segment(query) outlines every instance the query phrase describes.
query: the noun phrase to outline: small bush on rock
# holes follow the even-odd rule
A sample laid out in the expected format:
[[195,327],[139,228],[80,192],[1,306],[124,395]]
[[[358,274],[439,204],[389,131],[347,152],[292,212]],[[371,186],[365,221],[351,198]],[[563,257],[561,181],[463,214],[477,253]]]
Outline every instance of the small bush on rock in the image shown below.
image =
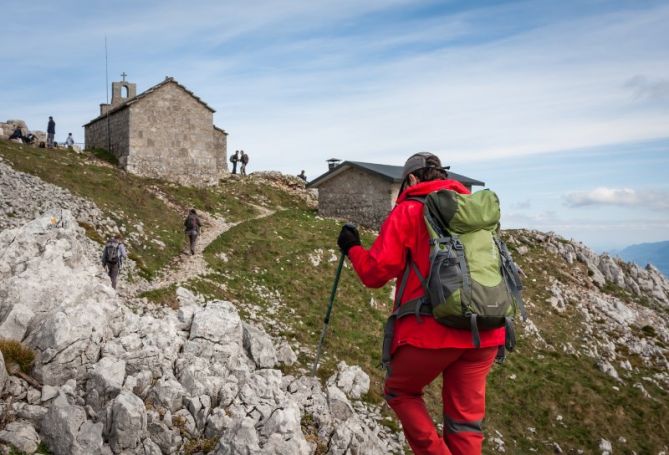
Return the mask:
[[28,374],[32,366],[36,354],[29,348],[17,341],[13,340],[0,338],[0,353],[1,351],[5,361],[5,366],[8,372],[12,374],[12,365],[17,365],[22,372]]

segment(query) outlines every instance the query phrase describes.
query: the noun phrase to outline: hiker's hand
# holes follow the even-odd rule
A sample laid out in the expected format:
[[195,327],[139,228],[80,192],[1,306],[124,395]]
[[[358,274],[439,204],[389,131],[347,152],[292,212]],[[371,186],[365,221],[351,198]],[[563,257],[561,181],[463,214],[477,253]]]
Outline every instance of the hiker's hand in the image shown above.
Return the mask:
[[337,243],[340,249],[343,254],[348,255],[348,251],[354,246],[361,245],[360,237],[359,233],[357,229],[354,225],[350,224],[345,224],[342,228],[340,233],[338,239]]

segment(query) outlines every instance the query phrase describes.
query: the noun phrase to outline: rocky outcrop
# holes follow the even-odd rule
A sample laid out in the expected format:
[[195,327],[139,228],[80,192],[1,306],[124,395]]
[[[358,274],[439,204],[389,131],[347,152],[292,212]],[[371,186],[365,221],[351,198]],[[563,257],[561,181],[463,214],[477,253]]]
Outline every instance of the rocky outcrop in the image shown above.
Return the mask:
[[[664,315],[669,309],[669,280],[653,266],[643,268],[608,255],[598,255],[581,243],[566,240],[552,233],[546,234],[533,231],[522,230],[507,233],[507,242],[517,255],[524,256],[532,249],[540,248],[557,259],[559,265],[553,265],[551,275],[544,271],[551,284],[544,289],[548,297],[545,302],[528,302],[531,307],[545,303],[555,312],[564,315],[576,311],[579,316],[571,327],[572,334],[585,342],[579,345],[568,343],[556,346],[548,344],[541,335],[541,331],[530,320],[523,324],[524,333],[534,338],[545,348],[557,349],[568,354],[591,357],[601,372],[624,384],[628,381],[634,381],[642,370],[655,372],[652,376],[648,375],[644,378],[665,390],[669,390],[669,352],[666,347],[669,343],[669,323]],[[639,359],[640,364],[633,366],[627,359],[632,355]],[[532,309],[531,313],[540,313],[545,310],[541,307]],[[642,386],[635,382],[632,386]],[[530,264],[535,259],[529,258]]]
[[28,125],[22,120],[11,119],[4,122],[0,122],[0,139],[6,140],[10,137],[17,127],[21,129],[21,131],[24,136],[30,133],[36,136],[36,141],[38,145],[40,141],[41,142],[46,142],[47,136],[46,132],[42,131],[32,130],[34,131],[29,130]]
[[38,177],[17,171],[10,166],[0,157],[0,186],[2,190],[0,194],[0,230],[22,226],[49,211],[56,210],[54,214],[59,219],[60,209],[70,211],[77,221],[93,226],[101,233],[110,234],[119,233],[115,223],[104,215],[94,203],[75,195],[60,187],[45,182]]
[[[333,454],[353,453],[380,454],[402,450],[396,436],[384,430],[362,402],[354,402],[369,388],[369,379],[361,370],[342,365],[325,390],[317,379],[287,375],[274,368],[279,360],[272,338],[259,328],[243,323],[233,303],[222,301],[207,301],[182,288],[177,291],[180,307],[178,311],[167,308],[133,313],[111,289],[89,254],[93,246],[68,212],[64,212],[64,227],[49,228],[50,214],[19,228],[0,232],[0,323],[11,321],[13,334],[38,353],[33,374],[45,384],[39,391],[18,377],[9,377],[3,393],[12,401],[7,412],[22,420],[1,434],[4,442],[29,453],[41,439],[54,454],[174,454],[182,452],[186,444],[205,438],[217,440],[214,453],[313,454],[318,446]],[[303,418],[318,422],[316,434],[302,428]],[[284,361],[293,360],[284,352]]]

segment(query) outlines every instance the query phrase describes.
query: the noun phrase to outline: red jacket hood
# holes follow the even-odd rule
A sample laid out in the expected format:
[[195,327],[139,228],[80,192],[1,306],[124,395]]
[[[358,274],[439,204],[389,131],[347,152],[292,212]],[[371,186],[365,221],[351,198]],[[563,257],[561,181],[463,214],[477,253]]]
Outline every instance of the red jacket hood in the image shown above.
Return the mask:
[[448,190],[452,190],[462,194],[469,194],[470,192],[466,187],[459,182],[454,180],[446,179],[444,180],[434,180],[426,182],[421,182],[409,187],[400,194],[397,200],[397,203],[401,203],[409,197],[425,196],[435,191],[444,189]]

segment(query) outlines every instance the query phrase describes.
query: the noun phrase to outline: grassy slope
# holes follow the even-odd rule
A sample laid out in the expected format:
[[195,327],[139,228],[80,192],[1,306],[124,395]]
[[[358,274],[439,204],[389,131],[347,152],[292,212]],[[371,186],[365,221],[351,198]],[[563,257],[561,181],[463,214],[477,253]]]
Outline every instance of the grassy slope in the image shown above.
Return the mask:
[[[10,162],[15,169],[35,175],[50,183],[63,187],[80,196],[92,201],[120,226],[124,227],[126,237],[136,230],[135,226],[141,221],[149,239],[161,240],[167,246],[163,248],[152,242],[129,242],[129,251],[132,258],[137,261],[143,274],[149,278],[179,253],[184,241],[182,221],[185,214],[175,210],[146,189],[152,187],[166,195],[169,200],[182,207],[192,207],[221,215],[229,221],[238,221],[254,215],[258,211],[248,203],[260,199],[269,204],[282,204],[289,206],[296,204],[289,196],[275,191],[265,190],[254,182],[229,180],[215,187],[203,188],[186,187],[158,180],[145,179],[128,174],[89,153],[79,154],[66,150],[48,150],[25,146],[0,140],[0,156]],[[84,225],[89,236],[96,241],[104,240],[94,227]]]
[[[552,442],[557,442],[566,453],[580,449],[597,453],[600,439],[605,438],[612,442],[616,450],[621,452],[656,453],[666,444],[668,405],[667,394],[640,378],[653,371],[645,370],[623,386],[600,372],[592,359],[564,354],[560,347],[567,342],[579,347],[583,342],[574,327],[580,327],[581,317],[576,310],[571,309],[562,314],[555,313],[546,302],[551,275],[564,282],[585,285],[586,269],[580,265],[571,270],[562,260],[537,247],[518,260],[528,275],[526,295],[532,320],[539,328],[549,347],[540,347],[530,338],[521,338],[516,352],[511,354],[503,366],[495,365],[490,375],[488,396],[487,435],[492,436],[496,430],[503,434],[508,453],[554,453]],[[309,265],[308,254],[318,248],[332,248],[338,231],[338,223],[320,219],[306,210],[294,210],[269,217],[261,222],[241,225],[220,237],[206,252],[207,259],[218,273],[210,279],[225,285],[226,291],[200,282],[191,283],[191,287],[215,296],[267,306],[267,298],[248,292],[252,281],[279,292],[282,301],[302,315],[302,324],[291,314],[279,314],[276,319],[288,323],[291,329],[278,329],[285,336],[299,340],[304,345],[316,347],[335,266],[332,262],[315,267]],[[374,292],[363,288],[351,270],[347,269],[342,278],[326,347],[328,357],[320,372],[322,378],[332,373],[335,358],[362,365],[372,378],[372,388],[367,398],[375,403],[381,401],[382,371],[378,370],[381,327],[390,305],[389,288]],[[435,421],[440,421],[440,379],[425,394]],[[637,388],[632,387],[633,382],[641,382],[656,400],[645,399]],[[369,308],[369,300],[373,297],[386,307],[375,310]],[[304,367],[309,367],[311,359],[304,356],[300,359]],[[485,453],[494,453],[488,438]],[[364,243],[370,245],[374,237],[367,234]],[[222,252],[226,252],[227,262],[216,256]],[[626,444],[618,443],[619,436],[625,436]]]

